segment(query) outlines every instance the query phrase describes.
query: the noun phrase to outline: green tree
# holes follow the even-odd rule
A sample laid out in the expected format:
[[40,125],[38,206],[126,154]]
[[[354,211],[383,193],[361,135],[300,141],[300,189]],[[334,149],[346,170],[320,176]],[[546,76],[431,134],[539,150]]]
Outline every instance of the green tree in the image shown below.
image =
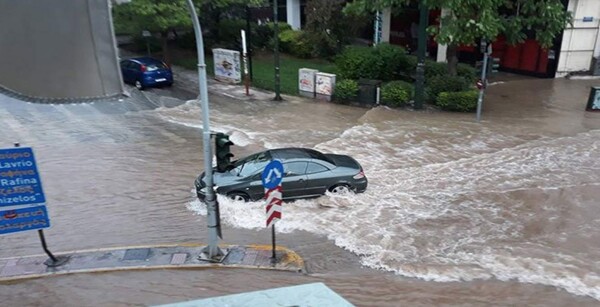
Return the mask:
[[308,0],[306,6],[306,23],[304,30],[309,42],[313,47],[313,56],[328,57],[338,53],[345,44],[349,42],[353,35],[357,33],[360,28],[369,22],[365,16],[355,15],[346,15],[341,12],[345,4],[346,0]]
[[[125,30],[130,33],[138,36],[143,30],[147,30],[153,33],[159,33],[161,42],[164,60],[170,65],[170,55],[168,45],[168,36],[169,32],[181,27],[190,27],[192,24],[189,11],[185,0],[133,0],[130,2],[113,6],[113,12],[115,27],[121,31]],[[222,9],[234,4],[257,5],[262,4],[265,0],[193,0],[197,7],[206,8],[218,8]],[[199,15],[202,15],[203,11],[199,9]]]
[[164,60],[170,65],[170,55],[168,47],[168,36],[169,32],[177,28],[191,25],[190,15],[187,7],[185,1],[155,0],[132,0],[131,2],[113,6],[114,23],[117,25],[116,28],[125,29],[130,33],[134,35],[139,35],[143,30],[147,30],[153,33],[159,33],[161,42]]
[[[441,27],[429,27],[428,32],[432,34],[437,42],[448,45],[447,60],[450,75],[456,75],[457,59],[457,48],[461,45],[476,45],[480,39],[494,40],[500,35],[505,35],[509,43],[514,44],[523,42],[527,37],[527,33],[533,33],[537,41],[545,48],[552,46],[556,36],[560,34],[567,24],[572,22],[572,14],[566,11],[561,0],[423,0],[430,9],[445,9],[448,13],[440,18]],[[375,11],[390,8],[397,10],[408,4],[410,0],[354,0],[345,7],[345,12],[349,14],[369,14]]]

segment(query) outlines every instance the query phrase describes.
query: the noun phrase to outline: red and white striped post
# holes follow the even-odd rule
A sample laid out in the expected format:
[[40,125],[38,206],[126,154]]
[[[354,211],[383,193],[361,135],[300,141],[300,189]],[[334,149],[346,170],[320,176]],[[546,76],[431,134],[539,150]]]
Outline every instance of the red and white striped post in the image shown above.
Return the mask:
[[276,263],[276,254],[275,223],[282,218],[282,190],[281,183],[272,189],[265,189],[266,209],[266,214],[267,218],[266,223],[266,228],[271,227],[272,231],[272,261]]

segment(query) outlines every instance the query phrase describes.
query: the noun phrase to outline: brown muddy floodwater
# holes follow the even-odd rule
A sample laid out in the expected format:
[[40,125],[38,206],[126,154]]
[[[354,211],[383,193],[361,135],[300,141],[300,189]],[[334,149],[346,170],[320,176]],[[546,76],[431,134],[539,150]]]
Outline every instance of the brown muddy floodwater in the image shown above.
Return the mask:
[[[232,134],[237,158],[264,148],[299,146],[352,155],[363,165],[370,184],[366,194],[325,197],[284,204],[284,218],[278,224],[278,243],[296,251],[306,259],[309,274],[234,269],[137,271],[63,276],[0,285],[0,306],[43,305],[47,306],[152,305],[317,281],[323,282],[357,306],[442,305],[599,305],[600,294],[600,113],[584,112],[589,87],[597,81],[529,80],[490,86],[481,123],[474,122],[474,115],[429,111],[394,110],[383,107],[368,109],[293,99],[280,103],[269,101],[239,101],[219,96],[211,96],[211,128]],[[45,234],[52,250],[56,252],[102,247],[182,242],[206,242],[205,208],[193,198],[193,180],[202,168],[200,105],[174,98],[171,90],[157,89],[138,94],[122,102],[69,105],[36,105],[0,96],[1,139],[5,148],[18,141],[35,149],[53,226]],[[270,243],[270,233],[264,229],[263,203],[242,204],[220,199],[226,244]],[[0,257],[41,253],[39,240],[33,231],[0,237]]]

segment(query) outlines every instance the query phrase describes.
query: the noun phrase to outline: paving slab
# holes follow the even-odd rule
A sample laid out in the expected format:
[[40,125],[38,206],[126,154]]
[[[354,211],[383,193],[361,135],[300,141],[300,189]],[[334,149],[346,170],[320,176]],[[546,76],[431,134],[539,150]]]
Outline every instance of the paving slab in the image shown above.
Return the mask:
[[211,262],[199,259],[201,252],[205,245],[193,244],[175,245],[138,246],[119,247],[67,252],[53,254],[58,257],[67,255],[70,259],[63,265],[56,267],[48,267],[44,263],[49,257],[44,254],[0,259],[0,282],[77,273],[104,272],[127,270],[165,269],[206,268],[216,267],[249,268],[277,270],[299,272],[305,272],[304,262],[302,258],[294,252],[284,247],[278,246],[276,250],[276,262],[272,261],[271,245],[229,246],[219,246],[227,255],[218,262]]

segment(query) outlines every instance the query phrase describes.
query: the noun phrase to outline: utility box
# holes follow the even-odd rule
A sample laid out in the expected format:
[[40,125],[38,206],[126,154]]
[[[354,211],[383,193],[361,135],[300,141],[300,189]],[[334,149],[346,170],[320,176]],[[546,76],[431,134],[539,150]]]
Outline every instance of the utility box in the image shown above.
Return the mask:
[[358,102],[364,105],[375,105],[377,102],[377,88],[381,86],[382,82],[381,80],[363,79],[359,79],[358,82],[359,87],[358,98]]
[[214,72],[215,78],[219,81],[228,83],[237,84],[241,83],[241,74],[240,53],[239,51],[224,49],[213,49],[214,68]]
[[305,68],[300,68],[299,71],[299,95],[310,98],[315,98],[316,86],[315,88],[316,82],[316,75],[319,71],[317,70]]
[[586,109],[588,111],[593,111],[600,112],[600,87],[591,87],[590,93]]
[[316,73],[316,98],[322,100],[331,101],[335,86],[336,78],[335,74],[324,73],[318,72],[320,73]]

